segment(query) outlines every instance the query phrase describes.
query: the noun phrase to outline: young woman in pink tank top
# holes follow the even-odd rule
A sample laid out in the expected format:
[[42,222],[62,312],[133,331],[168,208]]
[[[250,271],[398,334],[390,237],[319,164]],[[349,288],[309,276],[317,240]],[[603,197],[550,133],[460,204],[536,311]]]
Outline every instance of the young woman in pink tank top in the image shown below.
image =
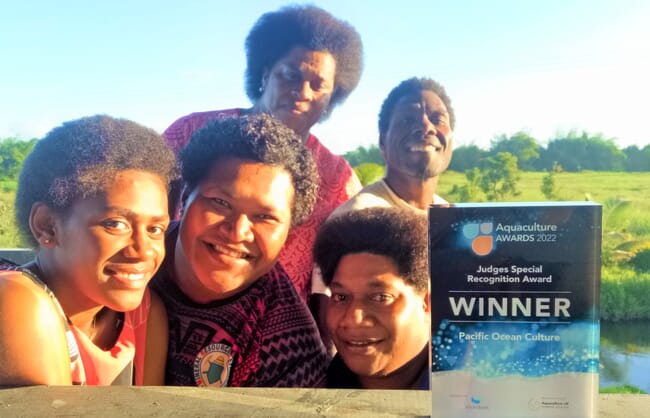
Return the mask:
[[169,222],[167,211],[167,189],[176,172],[174,156],[157,133],[130,121],[103,116],[94,116],[68,122],[53,130],[40,140],[25,161],[19,181],[16,199],[16,219],[24,238],[35,250],[36,258],[23,266],[0,264],[0,386],[85,384],[92,385],[128,384],[163,384],[167,339],[166,316],[160,300],[147,289],[148,282],[164,258],[164,234]]

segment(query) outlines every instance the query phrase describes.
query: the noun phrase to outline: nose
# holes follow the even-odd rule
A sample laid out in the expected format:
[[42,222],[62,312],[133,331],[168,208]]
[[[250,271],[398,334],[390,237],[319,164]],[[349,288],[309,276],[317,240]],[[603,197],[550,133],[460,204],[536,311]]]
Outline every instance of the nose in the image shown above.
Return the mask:
[[125,247],[124,252],[125,256],[136,259],[149,259],[154,257],[156,252],[154,247],[146,231],[141,231],[137,229],[134,230],[130,244]]
[[249,219],[246,215],[241,214],[239,215],[233,215],[230,219],[225,222],[227,231],[229,238],[232,242],[237,242],[252,241],[253,237],[252,224]]
[[372,320],[368,313],[361,304],[352,302],[346,307],[341,323],[345,327],[355,327],[368,326],[372,325]]
[[312,90],[309,81],[302,81],[295,86],[292,90],[292,95],[295,99],[308,101],[312,98],[313,94],[313,90]]
[[438,131],[434,123],[432,123],[427,114],[423,111],[422,116],[418,122],[414,126],[414,133],[418,133],[424,136],[430,136],[432,135],[437,136]]

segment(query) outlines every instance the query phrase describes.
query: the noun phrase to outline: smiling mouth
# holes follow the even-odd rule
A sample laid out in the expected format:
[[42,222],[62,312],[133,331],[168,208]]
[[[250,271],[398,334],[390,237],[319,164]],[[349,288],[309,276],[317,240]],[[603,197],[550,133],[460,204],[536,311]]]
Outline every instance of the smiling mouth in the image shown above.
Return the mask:
[[362,340],[345,340],[344,342],[347,347],[354,349],[364,349],[375,346],[376,345],[381,342],[381,340],[373,339],[364,339]]
[[442,150],[442,146],[435,146],[431,144],[424,144],[420,143],[418,144],[414,144],[407,146],[407,149],[412,152],[428,152],[433,151],[437,152]]
[[253,257],[248,253],[233,249],[223,245],[217,244],[207,244],[211,249],[219,254],[227,256],[232,258],[243,259],[249,259]]
[[135,282],[140,281],[145,279],[149,276],[147,272],[131,272],[114,270],[106,267],[105,272],[106,274],[115,278],[121,281],[131,282]]

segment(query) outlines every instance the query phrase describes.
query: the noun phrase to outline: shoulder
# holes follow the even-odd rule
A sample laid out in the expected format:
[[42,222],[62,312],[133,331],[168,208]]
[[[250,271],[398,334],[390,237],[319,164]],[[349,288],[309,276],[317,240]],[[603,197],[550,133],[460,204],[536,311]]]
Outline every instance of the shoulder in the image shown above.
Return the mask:
[[0,271],[0,305],[4,309],[11,308],[30,310],[35,307],[41,306],[54,308],[55,306],[47,288],[43,283],[40,283],[20,271]]
[[306,145],[312,154],[314,158],[318,171],[320,184],[319,193],[327,203],[337,205],[345,201],[361,189],[361,184],[356,174],[347,161],[341,156],[334,154],[328,149],[312,134]]
[[241,109],[227,109],[225,110],[220,110],[201,112],[197,112],[181,117],[174,122],[163,132],[163,136],[175,152],[177,152],[188,143],[193,132],[204,126],[208,121],[222,118],[237,117]]
[[231,117],[235,117],[239,115],[240,109],[236,108],[231,109],[218,110],[199,112],[194,112],[179,118],[175,121],[165,130],[164,135],[169,131],[188,126],[194,126],[205,123],[210,120]]
[[1,271],[0,276],[0,324],[11,324],[15,325],[18,317],[20,320],[20,328],[26,331],[50,333],[53,326],[60,327],[66,322],[66,318],[55,296],[49,288],[36,277],[27,272],[17,271]]
[[434,194],[434,204],[448,204],[449,202],[440,196],[436,194]]
[[330,218],[333,218],[341,215],[347,212],[373,207],[391,207],[390,201],[386,200],[385,195],[383,192],[383,182],[380,181],[364,187],[360,192],[344,203],[335,209]]
[[289,301],[293,302],[294,300],[302,304],[301,299],[296,290],[288,274],[281,265],[280,263],[276,263],[272,270],[260,278],[258,282],[263,290],[266,298],[274,305],[282,305]]
[[[70,360],[66,335],[66,319],[54,297],[45,286],[24,273],[13,271],[9,272],[3,271],[0,276],[0,338],[0,384],[6,383],[35,384],[50,384],[55,385],[70,384]],[[39,361],[24,361],[35,358]],[[43,347],[48,347],[44,352]]]
[[280,264],[278,262],[275,267],[268,273],[259,280],[262,287],[258,290],[262,292],[265,303],[264,321],[268,324],[271,322],[278,322],[287,327],[293,327],[296,322],[303,324],[309,323],[312,318],[310,312],[300,296],[297,292],[291,280]]
[[319,168],[322,166],[328,167],[328,169],[334,168],[340,171],[353,171],[347,160],[341,156],[333,153],[319,141],[317,137],[311,134],[306,146],[312,153]]

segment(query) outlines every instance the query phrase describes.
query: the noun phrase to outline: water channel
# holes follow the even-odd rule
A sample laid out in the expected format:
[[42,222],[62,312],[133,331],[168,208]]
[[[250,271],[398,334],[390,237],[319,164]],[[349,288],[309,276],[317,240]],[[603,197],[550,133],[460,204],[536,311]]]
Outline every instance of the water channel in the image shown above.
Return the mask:
[[650,394],[650,321],[629,321],[611,322],[601,321],[600,356],[600,373],[599,380],[601,389],[612,386],[632,385],[640,389],[644,392]]

